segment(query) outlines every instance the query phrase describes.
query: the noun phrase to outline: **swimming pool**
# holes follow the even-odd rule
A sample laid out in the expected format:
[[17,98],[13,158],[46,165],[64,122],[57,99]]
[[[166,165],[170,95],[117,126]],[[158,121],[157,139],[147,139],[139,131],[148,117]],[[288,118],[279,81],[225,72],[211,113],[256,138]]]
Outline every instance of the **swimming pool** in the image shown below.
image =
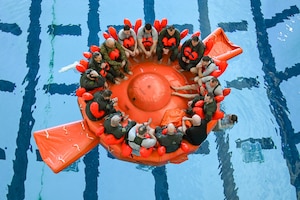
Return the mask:
[[[1,103],[0,110],[2,128],[0,144],[1,151],[0,166],[1,176],[0,199],[141,199],[297,199],[299,184],[299,125],[296,111],[300,111],[299,101],[300,89],[289,89],[299,85],[299,56],[298,52],[300,27],[299,2],[294,0],[284,2],[251,0],[247,1],[191,1],[187,4],[182,1],[138,1],[134,2],[120,1],[66,1],[62,2],[24,1],[15,2],[4,0],[0,2],[1,65],[0,86]],[[232,91],[222,106],[227,113],[237,113],[240,121],[234,128],[223,133],[211,133],[199,152],[190,156],[189,160],[179,165],[169,165],[154,168],[122,162],[111,158],[100,145],[77,162],[67,171],[55,174],[38,158],[37,149],[32,136],[33,131],[82,119],[73,93],[78,83],[79,74],[72,71],[58,73],[60,68],[80,59],[90,45],[103,42],[102,34],[109,25],[122,25],[124,17],[134,20],[140,18],[148,22],[166,17],[173,24],[180,28],[188,28],[192,32],[200,30],[203,39],[217,27],[222,27],[231,41],[243,48],[243,54],[229,61],[229,67],[221,78],[221,83],[231,87]],[[274,144],[268,148],[260,143],[262,138],[271,138]],[[260,145],[256,152],[246,151],[252,144]],[[240,140],[245,142],[243,146],[237,145]],[[259,143],[249,142],[251,138]],[[252,154],[257,155],[254,160]]]

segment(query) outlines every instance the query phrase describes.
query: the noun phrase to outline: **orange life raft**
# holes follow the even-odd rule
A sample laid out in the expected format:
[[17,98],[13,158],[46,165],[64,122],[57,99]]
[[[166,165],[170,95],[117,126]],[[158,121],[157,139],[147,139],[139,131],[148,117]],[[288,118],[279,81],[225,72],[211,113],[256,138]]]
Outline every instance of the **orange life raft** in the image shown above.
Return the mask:
[[[148,165],[158,166],[170,163],[180,163],[188,159],[188,154],[195,152],[199,147],[190,144],[183,140],[184,147],[180,148],[174,152],[161,155],[156,149],[147,157],[131,155],[125,157],[122,151],[124,147],[124,138],[117,140],[110,134],[103,133],[102,121],[90,121],[86,115],[85,110],[86,103],[82,97],[78,97],[78,104],[82,114],[83,120],[46,129],[34,132],[34,137],[43,160],[56,174],[64,169],[99,144],[108,150],[112,155],[121,160]],[[177,61],[168,66],[166,57],[161,64],[160,63],[139,59],[138,61],[130,59],[133,75],[129,76],[128,80],[124,81],[119,85],[111,85],[110,88],[113,93],[113,97],[119,97],[117,109],[122,111],[129,115],[129,118],[138,122],[142,122],[147,121],[151,117],[153,121],[151,125],[153,127],[161,125],[163,117],[165,116],[166,111],[185,109],[187,105],[186,99],[171,95],[172,90],[170,86],[178,86],[192,83],[192,75],[188,72],[181,72]],[[231,43],[221,28],[218,28],[202,41],[208,46],[205,55],[209,55],[217,62],[223,62],[243,52],[241,48]],[[213,129],[218,120],[213,120],[208,123],[207,134]],[[224,72],[227,66],[226,65],[219,69],[218,76]]]

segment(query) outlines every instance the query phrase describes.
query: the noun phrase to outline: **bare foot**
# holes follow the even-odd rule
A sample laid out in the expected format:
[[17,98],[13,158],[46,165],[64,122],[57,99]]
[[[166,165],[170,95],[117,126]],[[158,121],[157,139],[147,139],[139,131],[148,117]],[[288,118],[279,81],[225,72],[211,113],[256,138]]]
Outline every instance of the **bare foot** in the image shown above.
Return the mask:
[[126,80],[129,78],[126,76],[124,76],[123,79]]

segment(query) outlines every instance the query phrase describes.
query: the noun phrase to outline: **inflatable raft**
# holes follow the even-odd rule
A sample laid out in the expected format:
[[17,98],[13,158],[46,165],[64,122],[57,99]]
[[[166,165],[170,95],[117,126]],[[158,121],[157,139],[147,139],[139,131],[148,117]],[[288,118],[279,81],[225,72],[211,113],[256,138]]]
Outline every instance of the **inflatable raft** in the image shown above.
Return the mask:
[[[83,119],[79,121],[41,130],[34,132],[34,137],[43,161],[56,173],[60,172],[96,146],[100,144],[116,158],[125,161],[147,165],[158,166],[164,165],[168,163],[180,163],[188,159],[188,155],[196,151],[199,147],[190,144],[183,140],[181,147],[176,152],[162,154],[158,150],[158,146],[150,151],[147,156],[126,155],[126,145],[123,138],[116,140],[113,135],[103,133],[103,121],[90,121],[86,115],[85,110],[86,103],[82,97],[78,97],[78,103]],[[140,58],[134,60],[130,59],[130,66],[133,73],[128,80],[122,82],[118,85],[111,85],[110,88],[113,93],[113,97],[119,97],[117,109],[129,115],[130,119],[140,123],[152,118],[152,127],[168,124],[168,118],[181,117],[183,113],[182,109],[186,109],[187,105],[187,100],[183,98],[171,95],[172,90],[170,86],[178,86],[192,83],[193,77],[191,73],[181,71],[177,61],[169,65],[165,57],[159,65],[157,61],[144,60]],[[214,72],[214,76],[219,76],[227,69],[227,60],[232,58],[243,52],[242,49],[230,42],[222,29],[218,28],[203,40],[207,48],[205,54],[213,58],[216,63],[220,68]],[[213,129],[217,122],[217,118],[213,118],[213,120],[208,123],[207,134]],[[165,23],[163,20],[159,24],[156,19],[156,27]],[[114,29],[110,27],[108,30],[113,34]],[[104,37],[109,37],[108,33],[104,33]],[[137,20],[136,25],[141,23]],[[182,34],[187,34],[186,30]],[[129,22],[124,20],[125,24]]]

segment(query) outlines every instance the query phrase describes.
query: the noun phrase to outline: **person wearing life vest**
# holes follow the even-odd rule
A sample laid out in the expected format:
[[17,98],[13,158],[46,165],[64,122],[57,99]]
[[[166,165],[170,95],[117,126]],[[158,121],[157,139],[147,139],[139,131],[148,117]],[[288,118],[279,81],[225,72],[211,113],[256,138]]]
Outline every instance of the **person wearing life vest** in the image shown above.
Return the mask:
[[115,108],[116,104],[117,106],[118,99],[117,97],[113,98],[111,98],[112,94],[112,91],[107,89],[97,92],[93,95],[93,99],[87,101],[86,109],[86,113],[89,119],[93,121],[97,121],[102,119],[103,118],[107,115],[117,112]]
[[120,30],[118,34],[118,41],[122,46],[124,50],[127,57],[128,59],[131,55],[131,57],[135,57],[139,55],[139,51],[137,47],[137,38],[136,34],[132,28],[131,29],[129,25],[124,25],[123,29]]
[[216,125],[213,130],[213,131],[217,132],[218,131],[225,131],[225,130],[233,128],[233,127],[238,121],[238,116],[235,114],[225,114],[225,116],[221,119],[219,119]]
[[176,128],[173,123],[169,123],[166,127],[159,127],[159,126],[155,128],[155,135],[160,145],[164,146],[166,149],[166,153],[170,153],[176,151],[180,146],[182,139],[183,135],[182,131],[176,129]]
[[151,119],[148,120],[150,121],[141,124],[137,124],[129,130],[128,135],[128,139],[127,137],[128,144],[132,149],[132,154],[139,156],[140,156],[140,149],[141,147],[150,148],[155,146],[157,141],[157,140],[154,134],[154,129],[153,129],[148,125],[151,123]]
[[198,36],[193,36],[192,38],[185,41],[182,46],[179,54],[178,57],[179,64],[182,69],[188,71],[193,71],[192,68],[196,67],[196,66],[199,62],[203,56],[205,50],[205,46]]
[[128,133],[128,132],[132,127],[136,125],[136,122],[128,119],[128,122],[126,126],[123,126],[121,123],[122,119],[124,118],[122,113],[118,111],[119,112],[113,113],[105,117],[104,126],[105,130],[103,131],[107,134],[112,134],[117,139],[119,139]]
[[217,70],[217,67],[213,60],[208,56],[203,56],[199,63],[196,66],[196,68],[191,68],[196,70],[191,72],[198,74],[197,75],[194,79],[195,83],[196,82],[201,78],[210,75],[213,71]]
[[158,34],[157,30],[150,24],[148,23],[138,29],[137,37],[138,43],[138,47],[140,50],[140,52],[144,53],[146,57],[146,58],[150,58],[151,56],[156,54],[156,49],[158,38]]
[[215,96],[223,95],[223,89],[221,85],[219,80],[215,77],[211,76],[207,76],[202,78],[201,77],[198,81],[198,85],[200,86],[200,95],[204,96],[206,94],[210,92],[211,93]]
[[209,92],[204,96],[197,96],[192,100],[188,102],[188,105],[187,114],[191,114],[190,115],[194,114],[194,113],[193,109],[198,101],[203,100],[204,103],[203,104],[202,109],[203,107],[203,111],[204,117],[203,115],[204,120],[208,123],[211,120],[217,109],[217,104],[214,98],[214,97],[213,93]]
[[[211,93],[215,96],[223,95],[223,89],[218,79],[213,76],[207,76],[198,80],[198,83],[195,84],[185,85],[177,87],[171,86],[172,89],[175,90],[175,91],[171,93],[172,95],[190,99],[194,98],[200,95],[201,96],[206,96],[204,95],[210,92]],[[198,92],[192,93],[181,93],[177,92],[180,90],[193,90]]]
[[125,52],[120,43],[116,42],[113,38],[107,38],[105,42],[104,41],[100,47],[100,51],[103,57],[103,58],[110,66],[116,72],[117,76],[123,79],[128,79],[128,77],[124,75],[123,71],[128,74],[132,74],[129,68],[128,63],[128,61]]
[[117,74],[116,73],[109,65],[109,64],[102,59],[102,56],[100,52],[93,52],[91,59],[90,58],[88,67],[89,69],[93,69],[97,71],[100,75],[104,77],[109,81],[115,84],[119,84],[120,82],[114,78],[117,78]]
[[91,91],[100,91],[107,87],[108,86],[106,82],[105,78],[98,74],[96,70],[91,69],[87,69],[84,73],[81,74],[80,81],[80,87],[84,88],[86,92]]
[[158,59],[160,62],[164,53],[165,55],[169,53],[169,51],[171,52],[170,59],[172,62],[176,60],[178,55],[178,49],[180,42],[180,32],[176,29],[175,29],[173,25],[169,25],[160,32],[158,38],[158,42],[156,52]]

